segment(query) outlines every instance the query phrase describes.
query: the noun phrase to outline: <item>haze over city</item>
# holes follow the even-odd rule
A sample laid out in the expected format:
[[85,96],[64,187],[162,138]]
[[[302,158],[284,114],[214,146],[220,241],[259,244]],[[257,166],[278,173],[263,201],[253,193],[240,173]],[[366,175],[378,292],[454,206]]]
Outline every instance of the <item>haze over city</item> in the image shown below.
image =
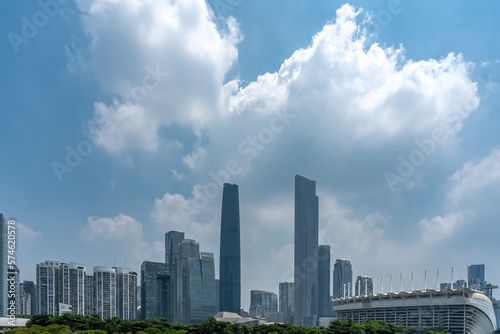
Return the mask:
[[242,308],[248,309],[251,290],[278,291],[278,282],[293,281],[294,221],[294,177],[297,173],[315,181],[319,204],[319,244],[331,246],[331,259],[345,258],[352,261],[354,275],[409,277],[413,271],[423,282],[424,269],[433,273],[440,267],[443,282],[448,280],[453,266],[456,278],[464,278],[467,264],[485,263],[487,281],[500,283],[500,269],[497,265],[500,186],[499,45],[498,2],[439,1],[292,1],[239,1],[80,0],[59,2],[45,23],[36,15],[45,9],[36,1],[0,3],[2,99],[1,128],[0,213],[17,219],[19,228],[17,256],[21,280],[35,280],[35,265],[47,259],[96,266],[127,266],[139,273],[142,261],[165,261],[164,233],[173,230],[185,232],[186,238],[198,240],[201,250],[214,253],[217,274],[223,182],[239,184]]

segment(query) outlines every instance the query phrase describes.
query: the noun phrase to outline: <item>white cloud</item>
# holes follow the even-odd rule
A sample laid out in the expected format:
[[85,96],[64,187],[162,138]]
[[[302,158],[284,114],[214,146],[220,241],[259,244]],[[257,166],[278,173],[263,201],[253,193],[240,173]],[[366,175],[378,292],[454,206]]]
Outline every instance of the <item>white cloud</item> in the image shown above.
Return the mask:
[[[196,133],[202,127],[208,125],[224,108],[226,90],[223,86],[225,75],[237,58],[237,45],[241,39],[238,25],[233,18],[226,19],[226,30],[217,29],[213,14],[204,0],[191,0],[170,2],[158,0],[127,0],[121,1],[95,0],[77,2],[82,14],[83,25],[91,39],[86,58],[76,55],[70,55],[73,67],[79,65],[83,73],[90,73],[97,79],[103,92],[114,94],[119,101],[110,106],[97,103],[93,121],[99,121],[104,112],[115,124],[114,131],[105,137],[102,146],[113,152],[134,149],[157,151],[160,139],[158,133],[159,128],[177,124],[189,125]],[[89,128],[95,129],[91,121]]]
[[123,241],[123,242],[140,240],[142,237],[142,224],[131,217],[121,214],[114,218],[109,218],[89,217],[86,225],[82,228],[81,233],[83,239],[88,242],[109,241]]
[[441,217],[439,215],[431,219],[424,219],[419,222],[419,226],[423,229],[423,242],[435,242],[440,241],[451,236],[459,228],[462,223],[464,219],[462,212],[454,212]]

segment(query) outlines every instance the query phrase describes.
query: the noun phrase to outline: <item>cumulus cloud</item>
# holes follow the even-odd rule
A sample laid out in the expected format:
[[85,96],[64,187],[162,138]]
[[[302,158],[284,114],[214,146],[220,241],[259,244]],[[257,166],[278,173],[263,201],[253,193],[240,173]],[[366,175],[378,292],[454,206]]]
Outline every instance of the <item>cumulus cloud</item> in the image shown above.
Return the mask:
[[109,218],[89,217],[86,225],[82,229],[81,234],[83,239],[88,242],[101,241],[131,241],[140,240],[142,237],[142,224],[131,217],[121,214],[114,218]]
[[[76,1],[82,13],[83,25],[91,41],[86,51],[87,57],[70,57],[74,63],[77,58],[78,63],[83,73],[91,73],[100,84],[103,93],[113,94],[117,100],[111,105],[97,103],[93,121],[98,121],[103,117],[109,117],[115,124],[114,132],[104,137],[102,145],[112,152],[132,149],[157,150],[160,139],[158,131],[162,126],[167,128],[173,124],[186,124],[195,131],[208,124],[224,109],[225,75],[237,58],[237,45],[241,38],[237,22],[232,18],[227,19],[225,28],[221,29],[216,26],[213,13],[204,0],[169,1],[153,0],[128,0],[119,2],[107,0]],[[95,129],[91,120],[88,128]],[[137,137],[141,133],[145,134],[143,138]]]

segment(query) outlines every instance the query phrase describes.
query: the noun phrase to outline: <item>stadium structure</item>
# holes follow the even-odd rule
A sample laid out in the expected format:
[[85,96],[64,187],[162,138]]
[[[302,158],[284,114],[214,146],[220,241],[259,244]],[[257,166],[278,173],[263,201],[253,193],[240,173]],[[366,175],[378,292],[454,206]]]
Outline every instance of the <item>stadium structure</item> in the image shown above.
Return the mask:
[[421,291],[417,290],[410,292],[401,291],[397,293],[383,293],[348,297],[334,299],[334,310],[339,320],[352,319],[360,324],[369,319],[377,320],[407,327],[440,327],[446,329],[453,334],[463,333],[480,334],[490,334],[496,329],[496,319],[491,300],[481,292],[467,287],[457,289],[429,290]]

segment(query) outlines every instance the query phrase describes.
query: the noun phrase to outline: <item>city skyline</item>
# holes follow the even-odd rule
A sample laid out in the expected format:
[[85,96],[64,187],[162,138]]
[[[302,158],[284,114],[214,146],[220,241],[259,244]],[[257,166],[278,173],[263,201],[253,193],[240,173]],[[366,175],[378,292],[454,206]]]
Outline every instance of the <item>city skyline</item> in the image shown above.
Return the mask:
[[0,151],[5,161],[0,166],[0,211],[8,218],[17,218],[16,262],[22,280],[36,281],[35,265],[47,259],[85,264],[88,269],[100,265],[129,267],[139,273],[142,261],[165,262],[164,232],[179,231],[202,245],[203,251],[214,254],[216,277],[219,273],[222,184],[239,184],[241,241],[241,305],[248,309],[251,289],[278,293],[278,282],[293,282],[294,214],[294,174],[299,174],[316,181],[319,200],[318,244],[331,246],[331,259],[348,258],[353,262],[354,276],[372,275],[377,287],[381,276],[398,281],[400,271],[407,280],[412,273],[433,272],[440,267],[444,281],[450,281],[450,267],[456,268],[455,276],[464,278],[467,264],[484,263],[488,269],[486,280],[495,282],[500,275],[496,262],[500,188],[500,113],[500,55],[498,14],[500,3],[488,0],[480,3],[444,0],[437,3],[402,0],[355,0],[350,2],[265,0],[239,1],[202,1],[125,0],[119,3],[102,0],[78,1],[31,0],[0,3],[2,101]]

